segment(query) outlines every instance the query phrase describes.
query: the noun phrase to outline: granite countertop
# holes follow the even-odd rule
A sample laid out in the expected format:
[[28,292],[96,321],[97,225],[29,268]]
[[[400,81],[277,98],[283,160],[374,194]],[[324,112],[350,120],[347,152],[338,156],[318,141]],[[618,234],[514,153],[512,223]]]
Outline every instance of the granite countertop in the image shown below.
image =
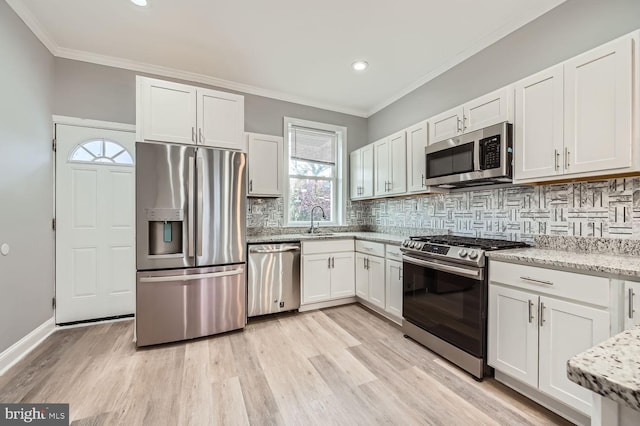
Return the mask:
[[487,252],[487,256],[493,260],[524,264],[529,264],[535,266],[544,266],[568,269],[602,275],[640,278],[640,257],[618,254],[592,253],[583,253],[553,249],[525,248]]
[[570,380],[592,391],[617,402],[623,403],[636,410],[640,411],[640,325],[638,327],[625,331],[582,353],[570,359],[567,364],[567,375]]
[[321,240],[340,239],[351,238],[388,244],[395,244],[399,245],[406,237],[395,235],[370,232],[337,232],[328,234],[290,234],[268,235],[251,236],[247,237],[247,243],[251,244],[256,243],[267,243],[290,242],[298,241]]

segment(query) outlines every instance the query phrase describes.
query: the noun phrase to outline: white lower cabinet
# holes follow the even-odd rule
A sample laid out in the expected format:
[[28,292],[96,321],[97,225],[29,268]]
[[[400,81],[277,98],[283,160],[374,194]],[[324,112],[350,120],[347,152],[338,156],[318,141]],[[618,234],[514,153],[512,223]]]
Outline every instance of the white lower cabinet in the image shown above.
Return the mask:
[[535,267],[492,262],[490,272],[488,331],[488,364],[499,371],[590,417],[592,410],[592,396],[590,391],[570,381],[567,377],[567,360],[607,339],[610,335],[611,316],[608,310],[609,297],[593,298],[602,291],[609,292],[609,279]]
[[355,296],[355,285],[353,240],[337,240],[324,242],[319,241],[303,242],[302,246],[301,269],[302,290],[301,295],[301,305],[305,305]]
[[387,260],[386,265],[386,298],[385,309],[388,313],[402,319],[403,282],[403,267],[402,262],[393,260]]
[[369,302],[378,307],[385,309],[385,287],[384,258],[374,256],[370,256],[367,263],[367,267],[369,274]]
[[355,249],[363,252],[356,252],[355,272],[356,278],[356,295],[361,299],[377,307],[384,309],[386,292],[385,287],[385,275],[384,270],[385,258],[373,254],[384,254],[384,244],[378,243],[357,241]]

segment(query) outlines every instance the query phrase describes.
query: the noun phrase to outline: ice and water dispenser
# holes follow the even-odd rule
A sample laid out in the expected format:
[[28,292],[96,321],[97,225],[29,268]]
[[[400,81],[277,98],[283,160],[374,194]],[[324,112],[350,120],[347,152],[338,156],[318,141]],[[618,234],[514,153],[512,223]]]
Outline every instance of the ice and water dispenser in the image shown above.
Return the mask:
[[183,256],[183,240],[186,236],[183,235],[184,209],[155,208],[151,209],[146,209],[146,216],[148,224],[148,256],[162,256],[164,257]]

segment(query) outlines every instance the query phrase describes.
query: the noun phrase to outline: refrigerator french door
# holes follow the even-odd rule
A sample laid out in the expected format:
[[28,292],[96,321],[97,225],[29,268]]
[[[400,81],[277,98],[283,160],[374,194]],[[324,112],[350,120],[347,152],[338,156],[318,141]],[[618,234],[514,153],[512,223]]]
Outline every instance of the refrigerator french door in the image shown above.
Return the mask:
[[137,142],[136,147],[136,232],[137,294],[136,329],[138,346],[156,344],[214,334],[244,327],[246,323],[245,248],[245,154],[240,152],[210,148],[160,143],[147,143]]

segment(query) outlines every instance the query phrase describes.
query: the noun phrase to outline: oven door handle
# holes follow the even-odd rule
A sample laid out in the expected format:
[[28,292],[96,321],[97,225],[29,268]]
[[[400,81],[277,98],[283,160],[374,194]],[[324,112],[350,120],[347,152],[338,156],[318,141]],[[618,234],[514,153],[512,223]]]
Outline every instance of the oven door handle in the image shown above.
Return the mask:
[[483,278],[481,273],[482,269],[459,267],[461,266],[455,266],[423,260],[403,255],[402,258],[404,262],[437,270],[471,278],[475,280],[481,281]]

